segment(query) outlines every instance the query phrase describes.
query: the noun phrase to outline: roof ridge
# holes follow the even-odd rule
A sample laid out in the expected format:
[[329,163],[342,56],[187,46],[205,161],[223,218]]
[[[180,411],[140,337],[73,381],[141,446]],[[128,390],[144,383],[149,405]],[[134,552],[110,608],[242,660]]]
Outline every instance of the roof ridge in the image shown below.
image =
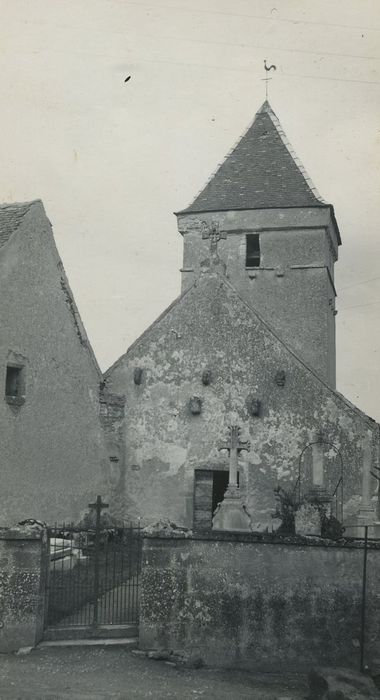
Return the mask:
[[0,203],[0,211],[1,209],[12,208],[17,208],[28,207],[28,208],[32,205],[36,203],[42,203],[42,200],[39,198],[37,198],[33,200],[29,200],[21,202],[6,202]]
[[323,204],[327,204],[326,200],[323,199],[295,150],[288,138],[277,116],[273,110],[269,102],[265,101],[258,113],[265,112],[269,115],[285,147],[286,147],[294,162],[300,171],[310,189],[318,200]]
[[13,235],[19,228],[25,216],[29,211],[33,205],[38,203],[42,204],[41,200],[37,199],[29,202],[4,204],[0,205],[0,249],[6,245]]

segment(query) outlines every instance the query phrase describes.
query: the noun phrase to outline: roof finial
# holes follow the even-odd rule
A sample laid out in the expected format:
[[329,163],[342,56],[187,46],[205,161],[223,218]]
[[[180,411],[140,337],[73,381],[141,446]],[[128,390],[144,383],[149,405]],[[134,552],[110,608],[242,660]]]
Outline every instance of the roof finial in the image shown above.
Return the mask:
[[269,66],[267,66],[267,63],[265,58],[264,60],[264,68],[266,72],[265,74],[266,76],[263,80],[265,81],[266,85],[266,101],[268,101],[268,84],[271,79],[267,75],[268,72],[273,69],[276,70],[276,66],[273,64]]

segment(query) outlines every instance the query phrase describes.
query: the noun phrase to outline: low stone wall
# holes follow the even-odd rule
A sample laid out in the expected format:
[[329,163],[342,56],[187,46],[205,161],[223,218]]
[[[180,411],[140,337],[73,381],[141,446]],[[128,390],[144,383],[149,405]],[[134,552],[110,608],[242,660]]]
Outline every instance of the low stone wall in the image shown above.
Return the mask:
[[0,653],[12,652],[22,647],[33,646],[42,639],[44,620],[44,610],[46,575],[46,561],[47,549],[46,536],[43,531],[30,531],[15,527],[15,529],[0,529]]
[[[271,671],[287,668],[302,669],[317,663],[330,665],[339,664],[358,669],[360,653],[361,605],[363,561],[363,545],[356,543],[335,544],[317,541],[256,541],[252,535],[214,536],[207,539],[201,536],[183,537],[148,536],[143,542],[140,608],[140,645],[141,649],[156,648],[191,651],[201,655],[207,664]],[[367,562],[366,659],[371,653],[371,648],[378,636],[380,617],[380,549],[370,544]]]

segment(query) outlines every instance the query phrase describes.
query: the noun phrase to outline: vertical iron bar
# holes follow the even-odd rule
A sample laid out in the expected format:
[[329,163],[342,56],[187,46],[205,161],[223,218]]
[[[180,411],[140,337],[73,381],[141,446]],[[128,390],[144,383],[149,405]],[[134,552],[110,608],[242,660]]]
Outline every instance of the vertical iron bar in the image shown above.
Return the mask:
[[131,621],[131,609],[133,609],[133,561],[132,557],[131,534],[131,528],[129,525],[128,538],[128,562],[129,568],[128,591],[128,617]]
[[365,645],[365,631],[366,609],[366,599],[367,577],[367,562],[368,540],[368,525],[363,526],[365,530],[364,545],[363,567],[362,590],[361,618],[360,654],[360,670],[363,674],[365,665],[364,663]]
[[137,538],[137,576],[136,580],[137,582],[137,603],[136,618],[136,622],[138,622],[139,616],[139,599],[140,579],[141,565],[142,547],[141,526],[140,519],[138,523]]
[[[76,597],[75,584],[72,566],[73,560],[73,546],[72,533],[70,528],[69,535],[70,536],[69,543],[69,568],[71,588],[70,593],[70,603],[71,603],[69,612],[70,618],[74,617],[74,621],[77,617],[77,613],[75,611],[75,599]],[[70,622],[68,619],[68,625]]]
[[96,517],[95,542],[95,549],[94,572],[94,599],[93,622],[93,627],[97,626],[98,622],[98,606],[99,584],[99,560],[100,538],[100,519],[101,513],[100,500],[99,496],[97,500]]
[[45,576],[45,583],[46,581],[45,590],[45,599],[44,630],[48,624],[49,602],[50,580],[50,566],[51,556],[50,552],[51,544],[51,532],[49,528],[47,531],[47,556]]
[[112,619],[110,612],[110,598],[108,592],[108,586],[107,584],[109,572],[109,544],[108,537],[107,535],[105,554],[104,571],[105,583],[105,587],[106,593],[103,598],[104,614],[104,619],[101,621],[106,624],[109,624]]
[[[61,547],[60,556],[61,567],[60,576],[60,585],[61,589],[60,594],[60,600],[64,611],[66,611],[67,599],[67,595],[65,595],[66,587],[64,584],[65,579],[64,576],[64,560],[63,553],[62,549],[63,537],[65,530],[63,530],[63,533],[60,533],[60,549]],[[65,626],[65,615],[62,622]],[[65,529],[65,522],[63,526]],[[70,584],[69,578],[68,583]]]
[[125,566],[125,573],[123,579],[122,599],[122,603],[124,614],[124,621],[128,622],[127,597],[128,578],[129,576],[127,554],[128,551],[127,546],[128,542],[127,541],[127,533],[126,526],[127,528],[126,522],[123,522],[123,558]]
[[134,524],[130,523],[130,531],[129,529],[130,537],[129,541],[131,560],[131,571],[132,575],[130,579],[131,587],[132,600],[131,605],[131,614],[130,612],[131,621],[134,621],[135,615],[134,616],[135,604],[135,567],[134,550],[133,529],[133,525]]
[[84,625],[91,625],[90,616],[91,596],[89,600],[89,575],[91,572],[91,553],[89,547],[89,528],[81,533],[83,537],[83,547],[86,553],[84,556],[86,557],[85,563],[84,592]]
[[110,599],[112,595],[112,620],[115,620],[115,598],[116,576],[116,552],[115,539],[112,544],[113,555],[112,570],[112,589],[110,592]]
[[124,531],[124,527],[121,532],[120,539],[120,555],[121,559],[120,566],[120,595],[118,598],[118,604],[120,612],[120,617],[121,623],[125,623],[125,612],[123,604],[123,596],[125,584],[124,581],[124,560],[125,552]]

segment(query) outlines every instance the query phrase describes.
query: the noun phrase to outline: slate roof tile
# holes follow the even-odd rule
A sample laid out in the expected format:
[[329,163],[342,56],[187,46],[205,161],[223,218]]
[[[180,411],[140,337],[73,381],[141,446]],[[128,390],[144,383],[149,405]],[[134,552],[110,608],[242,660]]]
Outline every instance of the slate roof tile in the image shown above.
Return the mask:
[[34,202],[27,202],[27,203],[4,205],[0,206],[0,248],[6,244],[11,236],[21,223],[23,218]]
[[245,209],[291,207],[326,206],[294,152],[283,131],[279,121],[268,102],[265,102],[246,132],[231,151],[190,206],[178,213],[186,213],[208,211],[216,211],[222,209]]

